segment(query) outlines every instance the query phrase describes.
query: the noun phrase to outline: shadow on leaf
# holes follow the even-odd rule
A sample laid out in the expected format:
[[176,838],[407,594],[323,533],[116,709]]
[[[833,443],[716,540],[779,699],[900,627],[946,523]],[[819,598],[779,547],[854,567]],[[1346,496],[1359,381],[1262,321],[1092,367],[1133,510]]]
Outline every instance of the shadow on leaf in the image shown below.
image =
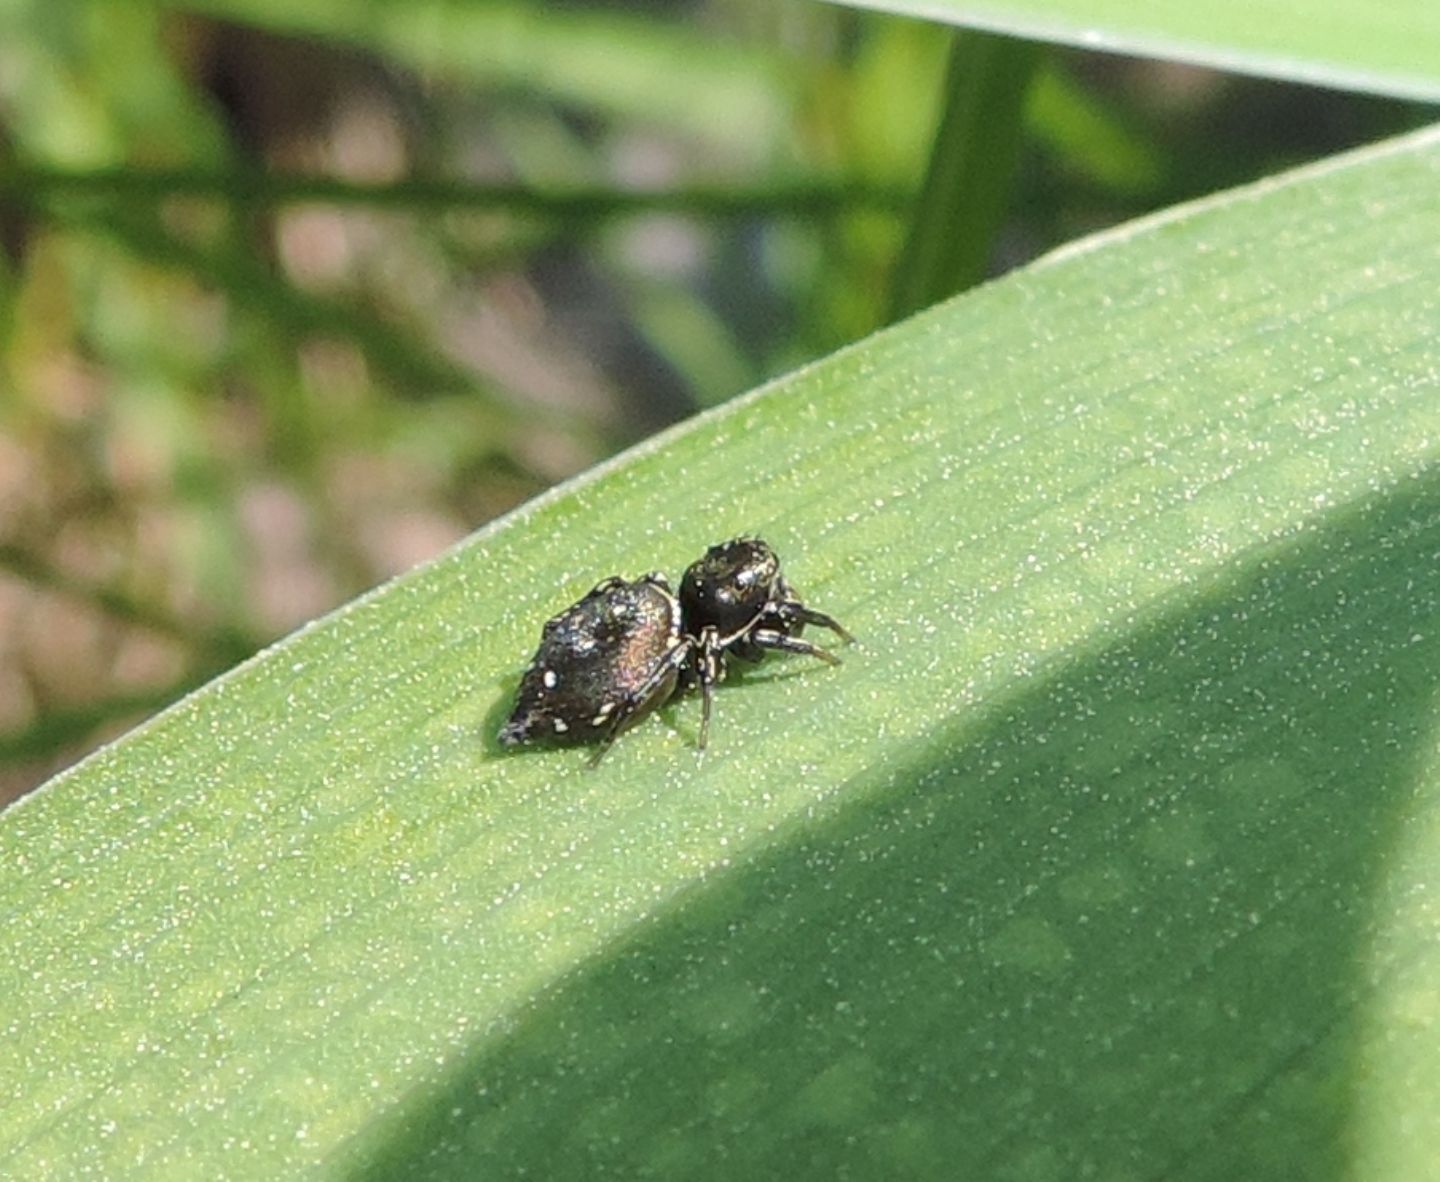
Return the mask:
[[905,764],[883,763],[846,788],[851,805],[693,891],[612,955],[558,986],[407,1107],[379,1119],[357,1158],[356,1179],[530,1177],[1225,1178],[1243,1176],[1343,1179],[1376,920],[1371,901],[1398,831],[1419,803],[1417,761],[1428,756],[1440,649],[1434,572],[1440,545],[1440,486],[1434,478],[1345,512],[1296,542],[1253,555],[1227,579],[1133,630],[1122,644],[1081,655],[986,712],[936,723]]

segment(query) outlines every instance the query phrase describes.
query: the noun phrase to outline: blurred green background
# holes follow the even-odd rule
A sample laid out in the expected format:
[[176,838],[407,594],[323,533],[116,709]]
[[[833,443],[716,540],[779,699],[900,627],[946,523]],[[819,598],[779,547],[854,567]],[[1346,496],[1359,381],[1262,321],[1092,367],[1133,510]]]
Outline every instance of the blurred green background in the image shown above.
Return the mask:
[[[923,300],[904,280],[930,252],[908,215],[927,172],[954,34],[937,26],[795,0],[543,4],[240,0],[176,4],[0,0],[0,803],[301,623],[447,547],[490,518],[650,432],[858,338]],[[991,174],[1003,214],[964,231],[974,268],[956,270],[945,290],[1006,270],[1091,230],[1422,123],[1418,106],[1118,57],[1037,48],[1023,70],[1017,160]]]

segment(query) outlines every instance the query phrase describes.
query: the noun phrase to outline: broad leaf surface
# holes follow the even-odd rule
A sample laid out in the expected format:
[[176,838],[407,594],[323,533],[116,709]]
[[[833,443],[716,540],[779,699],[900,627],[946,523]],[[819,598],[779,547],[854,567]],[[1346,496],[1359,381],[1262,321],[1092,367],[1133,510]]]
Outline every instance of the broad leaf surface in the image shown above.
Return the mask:
[[[1440,553],[1440,136],[1432,132],[1120,229],[976,290],[674,431],[488,529],[448,556],[290,638],[0,816],[0,1175],[19,1178],[622,1176],[1175,1177],[1415,1178],[1440,1158],[1440,940],[1437,558]],[[678,572],[708,544],[745,530],[771,539],[803,593],[858,634],[842,669],[777,658],[723,686],[709,751],[696,754],[697,702],[679,701],[626,736],[595,772],[578,751],[502,754],[493,738],[544,619],[608,573]]]

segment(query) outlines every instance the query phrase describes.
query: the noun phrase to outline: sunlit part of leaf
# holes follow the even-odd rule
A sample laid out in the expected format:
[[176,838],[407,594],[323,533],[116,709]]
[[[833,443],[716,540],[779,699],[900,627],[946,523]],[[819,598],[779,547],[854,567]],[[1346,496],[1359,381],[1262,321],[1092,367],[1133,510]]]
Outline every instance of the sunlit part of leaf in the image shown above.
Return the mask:
[[[293,637],[0,816],[0,1174],[21,1178],[620,1176],[1406,1178],[1437,1158],[1439,1082],[1416,1048],[1435,1013],[1434,831],[1440,458],[1440,134],[1430,132],[1109,233],[934,310],[662,437],[485,531],[451,555]],[[683,700],[626,735],[594,773],[577,750],[503,754],[493,739],[543,620],[607,573],[678,572],[710,543],[746,529],[771,539],[803,594],[857,633],[841,667],[774,659],[722,686],[708,752],[694,751],[699,705]]]

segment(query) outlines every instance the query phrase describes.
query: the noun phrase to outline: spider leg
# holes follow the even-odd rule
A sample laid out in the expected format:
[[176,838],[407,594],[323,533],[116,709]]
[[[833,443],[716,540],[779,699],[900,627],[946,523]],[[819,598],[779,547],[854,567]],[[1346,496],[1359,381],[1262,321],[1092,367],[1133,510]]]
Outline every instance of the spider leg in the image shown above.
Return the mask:
[[808,607],[798,602],[792,601],[782,604],[780,612],[787,625],[796,626],[797,630],[807,624],[825,628],[835,633],[846,643],[854,643],[855,637],[832,617],[827,614]]
[[601,595],[617,587],[624,585],[624,580],[617,576],[611,576],[596,584],[596,586],[587,594],[586,598]]
[[781,630],[765,628],[754,630],[748,639],[750,643],[762,649],[770,649],[813,656],[831,665],[837,666],[842,664],[841,659],[832,653],[808,641],[789,635]]
[[832,617],[805,605],[790,583],[782,577],[777,582],[778,602],[774,609],[781,618],[787,631],[793,629],[797,635],[806,624],[823,627],[833,632],[847,643],[854,643],[854,637]]
[[680,672],[698,645],[693,637],[682,637],[664,657],[644,682],[622,697],[612,714],[594,755],[589,759],[589,767],[596,767],[619,735],[645,712],[663,705],[673,692]]
[[704,628],[698,641],[693,642],[698,651],[698,673],[703,700],[702,721],[697,747],[702,751],[706,747],[712,710],[713,687],[720,680],[723,673],[721,662],[723,649],[714,625]]

